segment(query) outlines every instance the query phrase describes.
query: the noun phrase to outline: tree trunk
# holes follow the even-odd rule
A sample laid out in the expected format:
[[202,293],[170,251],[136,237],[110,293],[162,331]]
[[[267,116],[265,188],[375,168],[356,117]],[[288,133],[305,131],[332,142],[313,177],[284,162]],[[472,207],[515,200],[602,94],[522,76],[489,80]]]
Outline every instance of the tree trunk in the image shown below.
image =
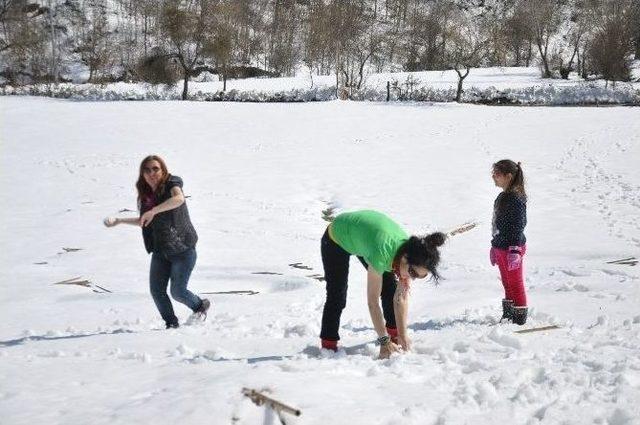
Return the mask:
[[586,80],[588,77],[588,70],[587,61],[586,63],[587,58],[585,50],[584,49],[581,56],[582,60],[582,65],[581,63],[582,71],[582,78]]
[[456,66],[455,70],[458,75],[458,80],[456,97],[455,101],[459,103],[460,103],[463,90],[463,82],[464,80],[468,75],[470,71],[470,68],[466,68],[466,71],[464,75],[459,71]]
[[530,65],[532,54],[532,44],[531,40],[529,40],[528,45],[528,49],[526,59],[526,64],[525,62],[526,67],[529,67]]
[[336,78],[336,98],[340,98],[339,78],[339,74],[338,63],[336,59],[336,70],[335,74]]
[[49,0],[48,4],[49,10],[50,38],[51,36],[51,48],[52,56],[51,71],[54,82],[57,86],[58,82],[58,75],[56,51],[56,41],[54,25],[53,18],[54,20],[53,1]]
[[551,78],[551,73],[549,69],[546,52],[546,48],[543,52],[542,46],[540,42],[536,42],[543,64],[544,71],[543,76],[543,78]]
[[147,36],[148,28],[148,17],[145,11],[144,20],[143,39],[143,44],[144,54],[145,58],[147,56],[147,52],[148,34]]
[[226,62],[223,66],[223,92],[226,92],[227,76],[227,69]]
[[368,54],[367,54],[363,61],[360,63],[359,72],[359,78],[357,86],[357,89],[360,90],[364,77],[364,69],[365,65],[372,53],[372,52]]
[[188,96],[188,86],[190,74],[189,70],[185,68],[184,71],[184,82],[182,96],[182,100],[187,100]]

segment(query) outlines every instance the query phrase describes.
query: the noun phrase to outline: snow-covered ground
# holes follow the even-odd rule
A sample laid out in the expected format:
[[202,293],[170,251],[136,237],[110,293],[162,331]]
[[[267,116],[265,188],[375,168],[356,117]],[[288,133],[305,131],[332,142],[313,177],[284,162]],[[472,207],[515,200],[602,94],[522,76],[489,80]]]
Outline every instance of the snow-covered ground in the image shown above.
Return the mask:
[[[176,102],[127,102],[83,103],[40,98],[2,97],[0,101],[0,179],[4,201],[0,221],[0,411],[2,424],[192,424],[253,424],[262,422],[262,410],[242,397],[240,388],[270,389],[272,396],[303,411],[289,424],[640,424],[640,266],[606,264],[613,260],[640,255],[640,108],[500,108],[451,104],[393,104],[346,102],[267,104]],[[316,350],[325,289],[312,275],[322,273],[318,242],[326,226],[321,213],[330,206],[344,210],[371,208],[385,211],[414,233],[445,229],[474,218],[482,223],[477,229],[454,238],[443,248],[442,283],[421,282],[414,285],[409,318],[414,351],[379,362],[365,299],[365,273],[353,260],[349,296],[341,327],[343,350],[334,355]],[[183,177],[191,215],[199,234],[198,261],[189,287],[198,293],[244,290],[259,291],[254,295],[212,294],[214,305],[207,322],[165,331],[147,289],[148,261],[138,228],[122,226],[107,230],[100,220],[123,209],[135,210],[134,184],[140,159],[151,152],[163,155],[173,173]],[[488,264],[491,206],[497,192],[490,179],[490,164],[505,157],[522,161],[530,195],[526,276],[532,315],[525,328],[557,324],[561,329],[518,335],[514,324],[495,325],[502,293],[497,270]],[[108,290],[68,285],[52,285],[78,276]],[[190,313],[179,304],[176,311],[183,322]],[[312,270],[289,266],[300,262]]]
[[[585,81],[573,74],[569,80],[541,78],[539,69],[535,67],[494,67],[472,69],[464,84],[463,103],[501,103],[531,105],[556,105],[609,104],[640,105],[640,75],[634,75],[634,82],[619,82],[614,85],[603,80]],[[295,77],[238,79],[227,81],[226,92],[222,92],[223,85],[222,81],[192,81],[189,85],[189,99],[194,100],[217,100],[256,102],[297,102],[334,100],[336,96],[336,76],[312,76],[302,72]],[[352,99],[379,101],[387,100],[387,82],[398,89],[390,89],[390,100],[407,100],[449,102],[455,100],[458,77],[455,71],[442,71],[406,72],[371,74],[366,77],[360,90],[355,90],[351,93]],[[81,84],[38,85],[21,87],[0,87],[0,94],[46,96],[79,100],[172,100],[181,99],[183,84],[181,80],[174,86],[153,86],[141,83]],[[640,66],[636,66],[633,71],[639,73]]]

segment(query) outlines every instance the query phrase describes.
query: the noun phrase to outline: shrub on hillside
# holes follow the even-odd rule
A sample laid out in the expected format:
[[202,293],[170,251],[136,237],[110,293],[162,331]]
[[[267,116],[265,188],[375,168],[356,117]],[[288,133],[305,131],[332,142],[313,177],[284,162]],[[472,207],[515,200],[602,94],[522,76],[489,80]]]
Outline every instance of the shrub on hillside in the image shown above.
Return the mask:
[[180,74],[178,69],[175,65],[173,59],[168,55],[160,51],[156,51],[150,55],[141,59],[137,67],[137,72],[138,76],[142,81],[157,85],[158,84],[163,84],[171,86],[175,85],[180,78]]

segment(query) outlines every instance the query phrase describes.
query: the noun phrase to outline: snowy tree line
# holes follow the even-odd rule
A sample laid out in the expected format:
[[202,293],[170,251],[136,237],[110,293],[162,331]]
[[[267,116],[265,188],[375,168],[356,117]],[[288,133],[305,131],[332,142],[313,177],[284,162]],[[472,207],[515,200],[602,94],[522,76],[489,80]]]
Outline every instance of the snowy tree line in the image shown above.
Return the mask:
[[189,80],[206,71],[222,79],[260,76],[335,75],[336,85],[348,95],[360,90],[368,72],[409,71],[455,69],[459,76],[460,87],[470,68],[480,66],[539,66],[545,78],[568,78],[573,71],[585,79],[595,77],[615,81],[630,80],[631,60],[640,58],[640,1],[636,0],[42,0],[0,0],[0,70],[4,84],[19,85],[35,83],[72,81],[77,82],[141,81],[171,84],[183,79],[183,98],[187,97]]

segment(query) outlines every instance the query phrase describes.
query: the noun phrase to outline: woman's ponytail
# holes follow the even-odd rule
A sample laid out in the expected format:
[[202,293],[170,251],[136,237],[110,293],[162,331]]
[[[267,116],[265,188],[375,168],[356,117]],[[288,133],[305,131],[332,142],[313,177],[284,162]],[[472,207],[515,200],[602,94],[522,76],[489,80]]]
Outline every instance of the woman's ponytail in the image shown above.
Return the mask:
[[428,235],[423,238],[423,239],[425,246],[430,247],[436,248],[443,245],[446,241],[447,237],[444,233],[440,232],[435,232],[433,233]]
[[440,276],[437,269],[440,259],[440,254],[438,248],[444,244],[447,238],[445,234],[441,232],[436,232],[422,237],[412,236],[401,246],[396,255],[396,260],[399,260],[403,255],[410,265],[423,267],[428,270],[436,282],[439,280]]

